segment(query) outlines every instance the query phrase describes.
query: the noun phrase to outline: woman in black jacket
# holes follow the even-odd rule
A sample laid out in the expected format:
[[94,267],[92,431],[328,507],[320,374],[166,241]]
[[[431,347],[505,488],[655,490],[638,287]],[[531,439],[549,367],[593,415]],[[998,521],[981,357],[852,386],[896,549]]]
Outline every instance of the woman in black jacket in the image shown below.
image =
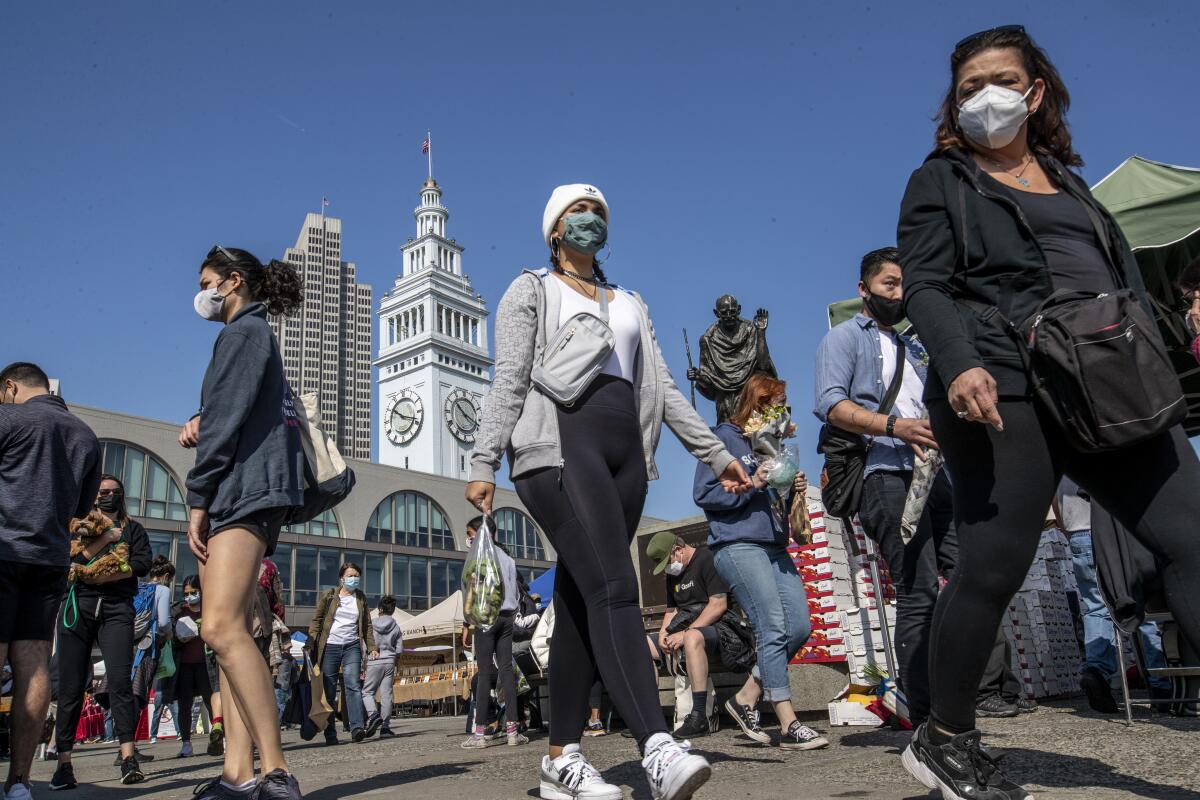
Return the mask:
[[204,617],[200,635],[217,656],[226,742],[224,775],[199,791],[204,800],[230,797],[254,787],[253,745],[257,747],[262,767],[256,798],[300,798],[299,788],[283,757],[271,674],[252,637],[248,622],[263,557],[271,555],[291,508],[302,505],[304,462],[299,426],[276,338],[267,321],[267,314],[288,315],[299,307],[303,298],[299,276],[291,266],[273,260],[266,268],[249,251],[215,246],[202,263],[195,309],[203,318],[223,323],[202,386],[200,413],[181,431],[180,444],[197,447],[196,463],[188,475],[189,546],[200,562],[204,591]]
[[93,647],[98,645],[107,668],[109,694],[115,734],[120,742],[121,783],[132,784],[144,780],[134,746],[136,712],[131,680],[133,655],[134,599],[138,589],[138,578],[146,576],[152,565],[153,556],[146,530],[126,513],[124,485],[117,477],[107,474],[102,476],[95,507],[113,521],[115,527],[72,561],[77,564],[85,564],[112,544],[124,543],[128,546],[130,571],[106,578],[91,579],[77,578],[68,592],[58,624],[57,651],[59,662],[58,715],[56,721],[56,742],[59,763],[50,785],[53,790],[75,787],[71,755],[92,663],[90,658]]
[[[1065,119],[1070,97],[1056,69],[1020,26],[1005,26],[960,41],[951,57],[952,81],[941,109],[934,151],[911,178],[901,208],[897,237],[904,274],[906,312],[932,356],[926,395],[933,428],[953,484],[959,548],[958,567],[938,602],[931,634],[932,718],[918,730],[903,760],[911,773],[945,796],[1004,800],[1028,797],[1020,787],[1005,781],[980,745],[974,718],[976,692],[1005,606],[1021,584],[1036,551],[1043,520],[1061,476],[1068,474],[1157,554],[1171,610],[1189,639],[1200,642],[1200,596],[1193,587],[1200,570],[1200,545],[1193,532],[1200,513],[1200,464],[1180,427],[1123,450],[1086,454],[1071,448],[1064,435],[1034,401],[1017,343],[974,309],[993,306],[1018,325],[1055,291],[1065,289],[1099,294],[1128,286],[1145,301],[1145,291],[1134,257],[1117,224],[1070,168],[1080,166]],[[1120,374],[1113,383],[1138,378]]]

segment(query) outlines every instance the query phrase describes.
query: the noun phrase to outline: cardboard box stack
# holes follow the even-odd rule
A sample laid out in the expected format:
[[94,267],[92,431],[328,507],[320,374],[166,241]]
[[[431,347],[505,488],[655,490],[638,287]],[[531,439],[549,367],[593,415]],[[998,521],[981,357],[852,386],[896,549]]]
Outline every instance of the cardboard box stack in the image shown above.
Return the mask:
[[1003,622],[1005,632],[1012,644],[1013,670],[1022,681],[1027,697],[1038,698],[1074,693],[1078,691],[1077,671],[1081,656],[1074,618],[1068,600],[1068,592],[1077,592],[1068,541],[1061,531],[1053,529],[1043,533],[1037,554],[1023,585],[1011,601]]
[[818,492],[815,500],[810,489],[808,510],[812,533],[812,542],[806,545],[790,544],[788,550],[805,584],[808,601],[812,634],[809,640],[791,663],[825,663],[846,661],[846,637],[842,627],[840,610],[852,597],[849,561],[844,541],[839,532],[828,530]]

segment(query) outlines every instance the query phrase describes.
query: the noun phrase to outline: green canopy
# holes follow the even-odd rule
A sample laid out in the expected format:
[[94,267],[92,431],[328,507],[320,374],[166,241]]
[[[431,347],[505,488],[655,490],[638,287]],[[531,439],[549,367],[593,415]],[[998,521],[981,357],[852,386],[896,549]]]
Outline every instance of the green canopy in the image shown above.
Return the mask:
[[854,317],[862,309],[862,302],[861,298],[855,297],[856,298],[834,302],[828,306],[829,327],[832,328],[841,323]]
[[1200,368],[1188,349],[1192,337],[1183,325],[1183,306],[1176,280],[1183,267],[1200,255],[1200,169],[1173,166],[1135,156],[1128,159],[1093,187],[1093,194],[1114,216],[1133,249],[1156,312],[1156,316],[1188,398],[1189,416],[1185,425],[1190,436],[1200,433]]

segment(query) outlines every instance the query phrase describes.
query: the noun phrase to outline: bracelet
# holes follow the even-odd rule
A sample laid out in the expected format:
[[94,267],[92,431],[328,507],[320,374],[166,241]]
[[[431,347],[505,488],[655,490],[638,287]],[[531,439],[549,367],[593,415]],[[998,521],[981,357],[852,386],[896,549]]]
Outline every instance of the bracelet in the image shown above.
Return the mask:
[[895,414],[888,416],[885,435],[890,438],[894,437],[894,428],[898,419]]

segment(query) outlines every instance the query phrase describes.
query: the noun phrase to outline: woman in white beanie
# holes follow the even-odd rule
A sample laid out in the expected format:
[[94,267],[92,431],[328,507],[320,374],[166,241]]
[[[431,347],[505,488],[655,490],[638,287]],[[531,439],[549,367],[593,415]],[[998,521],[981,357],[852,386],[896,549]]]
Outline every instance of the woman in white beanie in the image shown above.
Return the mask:
[[[496,367],[472,457],[467,499],[485,513],[491,514],[496,470],[507,451],[515,489],[559,554],[554,599],[557,622],[552,641],[550,753],[542,762],[540,792],[542,800],[619,800],[621,789],[606,783],[578,750],[594,675],[597,670],[621,716],[637,739],[654,800],[686,800],[712,773],[706,760],[672,738],[664,724],[653,666],[646,654],[636,575],[627,550],[642,514],[648,481],[658,477],[653,457],[664,422],[695,457],[709,465],[730,492],[747,491],[749,478],[675,386],[657,344],[646,306],[636,293],[608,283],[594,256],[607,242],[609,207],[602,193],[592,185],[576,184],[557,187],[545,209],[542,230],[553,268],[521,273],[505,293],[496,316]],[[599,373],[581,376],[562,363],[563,353],[589,354],[577,348],[596,328],[597,317],[611,330],[611,349],[596,349]]]

